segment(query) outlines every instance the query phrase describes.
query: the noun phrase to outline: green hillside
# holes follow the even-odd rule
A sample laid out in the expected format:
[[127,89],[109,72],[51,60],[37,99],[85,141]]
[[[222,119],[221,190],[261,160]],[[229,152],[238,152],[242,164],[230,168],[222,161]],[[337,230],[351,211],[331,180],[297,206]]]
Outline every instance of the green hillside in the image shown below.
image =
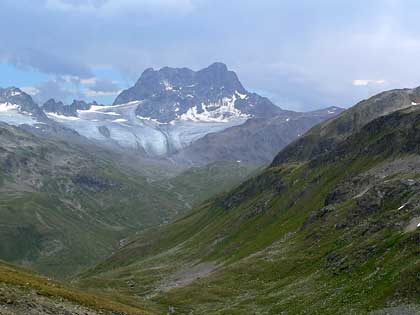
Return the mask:
[[[307,159],[291,155],[309,135],[285,149],[289,155],[288,159],[277,158],[272,166],[232,191],[199,207],[183,218],[162,228],[147,231],[99,265],[81,276],[80,283],[82,287],[139,296],[172,308],[179,314],[365,314],[375,311],[379,314],[418,314],[420,302],[420,254],[419,250],[420,238],[420,137],[420,111],[413,107],[371,120],[326,150],[313,154]],[[321,142],[329,135],[319,134]]]
[[219,161],[203,166],[194,166],[167,180],[166,183],[170,189],[180,195],[188,207],[196,206],[202,203],[208,199],[231,189],[238,185],[262,167],[241,162]]
[[42,139],[34,136],[17,128],[2,124],[0,130],[0,258],[32,267],[44,273],[60,277],[75,273],[108,255],[120,245],[120,239],[147,227],[157,225],[184,208],[174,193],[167,192],[167,188],[155,183],[149,183],[146,178],[131,170],[123,169],[111,160],[94,155],[79,147],[67,143]]

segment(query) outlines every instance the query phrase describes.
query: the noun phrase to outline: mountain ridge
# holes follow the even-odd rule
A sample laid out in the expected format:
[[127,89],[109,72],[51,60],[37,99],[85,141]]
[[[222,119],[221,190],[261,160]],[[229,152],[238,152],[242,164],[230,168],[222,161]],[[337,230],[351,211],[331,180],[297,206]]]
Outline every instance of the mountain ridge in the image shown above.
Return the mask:
[[99,106],[96,101],[90,102],[88,103],[82,100],[75,100],[70,104],[66,105],[61,101],[56,102],[53,98],[45,102],[41,107],[42,110],[48,114],[53,114],[67,116],[77,117],[78,110],[88,110],[92,108],[92,106]]
[[408,108],[420,104],[420,87],[412,89],[398,89],[382,92],[358,103],[343,114],[326,122],[320,124],[311,129],[305,136],[293,142],[274,158],[273,166],[289,160],[289,156],[299,157],[296,160],[302,160],[307,159],[317,154],[326,153],[334,148],[340,141],[344,140],[353,132],[355,132],[374,119],[401,109]]

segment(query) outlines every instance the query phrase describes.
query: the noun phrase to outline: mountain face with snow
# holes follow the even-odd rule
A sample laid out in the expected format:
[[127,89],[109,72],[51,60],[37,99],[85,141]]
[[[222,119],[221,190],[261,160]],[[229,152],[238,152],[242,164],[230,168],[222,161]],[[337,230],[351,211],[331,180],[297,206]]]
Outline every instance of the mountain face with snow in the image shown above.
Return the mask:
[[236,119],[245,119],[253,117],[269,117],[282,111],[267,99],[256,94],[248,92],[242,85],[234,71],[229,71],[226,65],[221,63],[215,63],[204,69],[196,71],[185,68],[172,68],[166,67],[156,71],[150,68],[145,71],[134,86],[124,91],[115,99],[114,106],[135,101],[140,102],[135,113],[140,117],[163,123],[168,123],[181,120],[208,122],[226,122]]
[[33,129],[45,136],[52,136],[61,129],[65,139],[73,137],[71,131],[108,148],[130,150],[151,157],[169,158],[175,161],[196,164],[209,163],[220,160],[236,161],[247,151],[248,158],[242,160],[252,163],[269,162],[282,147],[320,121],[334,116],[340,112],[328,109],[320,112],[300,113],[281,109],[266,98],[250,92],[245,89],[234,72],[221,63],[215,63],[204,69],[196,71],[185,68],[172,68],[166,67],[159,70],[146,69],[134,86],[122,92],[112,105],[106,106],[78,101],[68,104],[51,99],[39,107],[30,96],[18,89],[13,88],[1,90],[0,109],[0,121],[15,125],[32,125]]
[[14,87],[8,88],[0,88],[0,121],[2,121],[14,125],[18,125],[25,124],[32,125],[39,122],[44,122],[48,120],[47,116],[45,114],[33,100],[30,95],[26,94],[21,90]]
[[141,151],[150,156],[170,156],[182,150],[207,134],[220,132],[227,128],[243,124],[250,118],[266,118],[278,115],[284,111],[265,98],[249,92],[243,87],[236,74],[221,63],[215,63],[204,69],[196,71],[185,68],[172,68],[166,67],[156,71],[152,69],[146,69],[134,86],[122,92],[111,106],[104,106],[90,105],[83,107],[70,106],[51,100],[44,104],[43,108],[51,119],[67,127],[75,130],[83,136],[96,140],[108,146],[117,146]]

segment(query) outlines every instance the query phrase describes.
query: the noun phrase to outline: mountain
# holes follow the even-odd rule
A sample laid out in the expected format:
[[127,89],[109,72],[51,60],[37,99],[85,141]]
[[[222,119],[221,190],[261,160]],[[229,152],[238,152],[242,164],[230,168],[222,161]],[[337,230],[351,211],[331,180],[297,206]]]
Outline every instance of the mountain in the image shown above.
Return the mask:
[[241,125],[231,127],[216,133],[210,133],[192,143],[184,149],[171,156],[171,159],[182,162],[186,162],[196,165],[210,163],[213,161],[238,161],[246,163],[262,165],[269,164],[279,151],[288,144],[302,135],[316,124],[334,117],[344,110],[337,107],[330,107],[322,110],[304,113],[283,110],[282,113],[269,118],[251,118]]
[[53,99],[50,99],[42,105],[42,110],[50,115],[59,115],[69,117],[77,117],[78,115],[77,110],[89,110],[93,106],[98,106],[97,102],[87,103],[82,100],[74,100],[70,105],[64,105],[62,101],[57,102]]
[[266,98],[250,92],[245,89],[234,72],[221,63],[215,63],[197,72],[186,68],[173,68],[165,67],[159,70],[146,69],[134,86],[122,92],[111,106],[105,106],[78,100],[68,104],[51,99],[39,107],[29,95],[16,88],[1,89],[0,121],[19,126],[41,137],[76,142],[89,142],[116,151],[126,150],[131,154],[143,157],[167,159],[178,164],[199,166],[220,161],[236,162],[240,160],[252,165],[269,163],[276,153],[291,141],[298,137],[320,121],[336,116],[342,110],[336,107],[314,112],[302,113],[280,109]]
[[0,120],[10,124],[27,124],[31,125],[42,122],[46,122],[48,119],[46,115],[32,99],[30,96],[19,89],[14,87],[9,88],[0,88]]
[[268,117],[282,111],[267,99],[253,93],[246,91],[233,71],[229,71],[226,65],[222,63],[214,63],[208,67],[196,72],[186,68],[179,69],[166,67],[156,71],[150,68],[145,71],[133,87],[124,91],[116,98],[114,105],[122,104],[136,101],[141,102],[135,111],[138,116],[164,123],[169,123],[176,120],[209,121],[220,122],[236,119],[241,119],[253,117]]
[[[93,104],[79,108],[64,105],[51,100],[44,104],[43,108],[51,119],[65,127],[75,130],[81,135],[109,148],[129,149],[150,157],[168,158],[179,163],[191,163],[199,165],[216,162],[220,159],[237,160],[237,156],[243,153],[243,147],[239,152],[234,152],[235,143],[244,146],[243,134],[255,134],[257,127],[259,134],[250,139],[249,149],[254,146],[248,157],[250,164],[266,163],[272,159],[277,151],[321,120],[333,117],[340,112],[324,110],[320,112],[304,113],[283,110],[266,98],[250,92],[245,89],[234,72],[221,63],[215,63],[204,69],[196,71],[185,68],[173,68],[165,67],[159,70],[146,69],[134,86],[122,92],[116,99],[112,106],[98,106]],[[203,157],[202,146],[206,144],[206,135],[222,132],[234,126],[240,126],[241,132],[228,132],[215,139],[207,151],[208,155]],[[217,142],[219,138],[223,139],[228,138],[233,145],[225,155],[219,153],[226,151],[226,144]],[[261,156],[257,151],[262,152],[271,144],[268,138],[275,139],[271,150]],[[293,123],[283,124],[286,119],[293,120]],[[281,128],[272,126],[281,124]],[[250,118],[254,121],[246,123]]]
[[418,314],[420,310],[418,275],[419,270],[420,214],[419,210],[420,198],[420,108],[412,97],[418,89],[386,92],[362,102],[335,118],[320,124],[281,151],[268,168],[227,193],[203,204],[173,223],[144,232],[134,237],[122,248],[103,262],[80,276],[79,286],[99,291],[102,287],[130,296],[141,296],[171,309],[177,314],[372,314]]

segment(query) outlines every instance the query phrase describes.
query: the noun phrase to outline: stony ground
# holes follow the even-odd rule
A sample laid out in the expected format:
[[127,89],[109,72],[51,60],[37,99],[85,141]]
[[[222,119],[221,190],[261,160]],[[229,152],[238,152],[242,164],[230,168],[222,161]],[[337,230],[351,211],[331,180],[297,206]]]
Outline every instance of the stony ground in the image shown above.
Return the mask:
[[55,298],[43,296],[32,289],[29,290],[19,286],[13,286],[0,283],[0,314],[3,315],[97,315],[101,314],[112,315],[122,315],[122,313],[118,313],[105,311],[96,311],[76,304],[61,298]]
[[403,305],[401,306],[393,307],[382,310],[376,311],[369,314],[370,315],[416,315],[420,314],[420,306],[418,305]]

